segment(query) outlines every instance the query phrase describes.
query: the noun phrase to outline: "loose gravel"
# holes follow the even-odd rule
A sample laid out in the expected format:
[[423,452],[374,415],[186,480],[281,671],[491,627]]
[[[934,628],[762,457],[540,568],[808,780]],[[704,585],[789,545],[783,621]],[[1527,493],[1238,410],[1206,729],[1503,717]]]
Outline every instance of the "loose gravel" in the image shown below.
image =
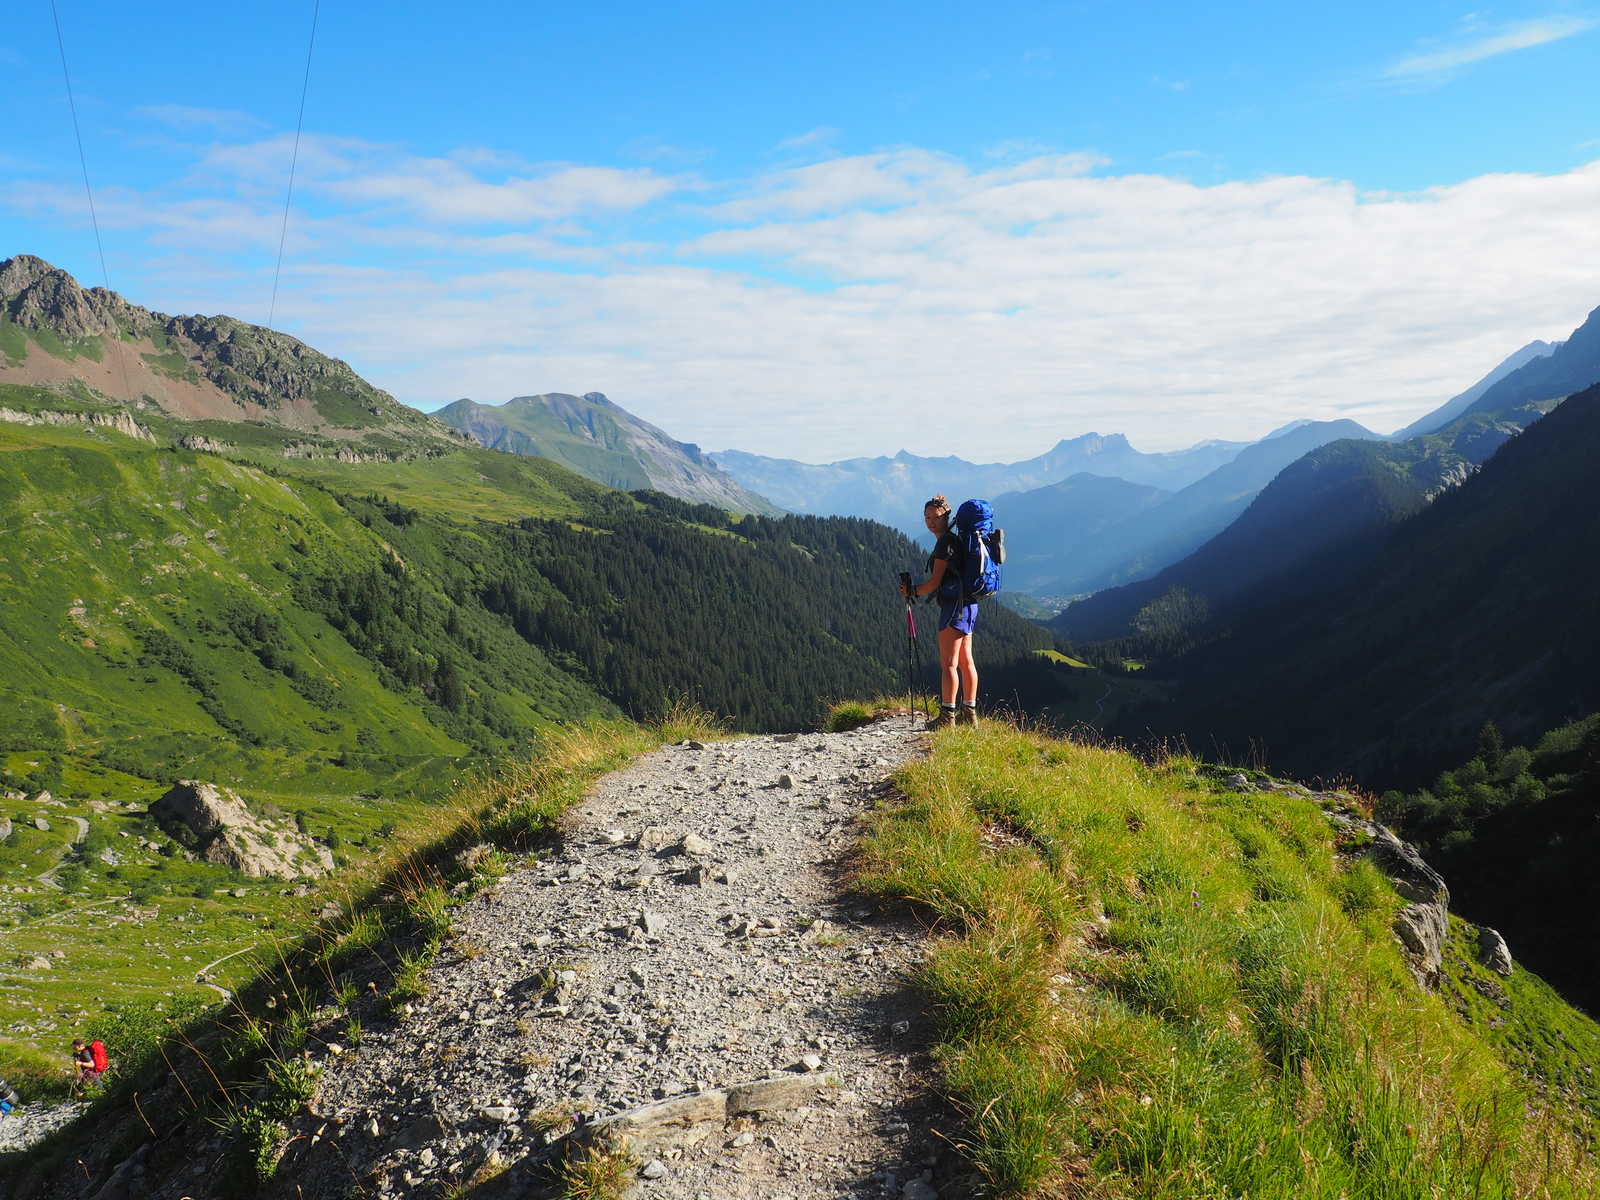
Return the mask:
[[659,1101],[683,1098],[665,1111],[711,1110],[716,1119],[684,1118],[633,1144],[635,1194],[666,1200],[765,1200],[860,1197],[934,1200],[954,1163],[935,1131],[944,1114],[929,1090],[924,1015],[907,980],[925,952],[924,931],[849,891],[848,862],[864,811],[888,795],[890,772],[924,749],[925,741],[904,718],[841,734],[778,735],[662,749],[603,779],[568,820],[556,851],[523,864],[464,905],[428,977],[428,993],[393,1024],[367,1031],[358,1047],[327,1046],[313,1115],[301,1121],[278,1173],[283,1194],[317,1198],[351,1195],[403,1196],[524,1194],[561,1138]]
[[10,1113],[0,1117],[0,1153],[24,1149],[44,1139],[56,1129],[67,1124],[82,1112],[85,1106],[77,1103],[54,1105],[27,1104],[26,1102]]

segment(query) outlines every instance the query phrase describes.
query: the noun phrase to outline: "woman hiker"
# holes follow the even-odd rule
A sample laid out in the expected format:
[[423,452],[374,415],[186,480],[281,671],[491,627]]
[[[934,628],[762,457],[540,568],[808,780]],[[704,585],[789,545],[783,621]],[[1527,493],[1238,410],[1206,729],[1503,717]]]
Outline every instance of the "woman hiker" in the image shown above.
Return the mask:
[[940,603],[938,634],[940,666],[940,714],[926,725],[930,731],[956,724],[975,725],[978,678],[972,650],[973,634],[978,612],[977,602],[962,603],[962,562],[964,547],[960,539],[950,531],[951,507],[943,494],[935,496],[924,505],[924,525],[938,539],[928,561],[929,579],[904,594],[920,597],[937,592]]

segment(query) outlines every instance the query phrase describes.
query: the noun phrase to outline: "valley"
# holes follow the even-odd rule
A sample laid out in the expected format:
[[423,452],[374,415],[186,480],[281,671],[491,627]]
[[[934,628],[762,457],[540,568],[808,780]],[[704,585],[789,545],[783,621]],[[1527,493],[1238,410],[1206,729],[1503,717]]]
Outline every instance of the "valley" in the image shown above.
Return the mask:
[[[0,1073],[45,1098],[63,1094],[62,1053],[72,1037],[102,1029],[143,1064],[170,1021],[224,1047],[245,1081],[265,1051],[321,1046],[318,1071],[422,1000],[460,899],[512,869],[540,872],[562,812],[600,769],[661,744],[700,746],[705,729],[756,736],[794,789],[798,731],[856,727],[928,689],[931,629],[908,651],[896,573],[922,574],[923,550],[870,514],[786,514],[757,490],[749,456],[706,456],[595,394],[526,396],[501,407],[452,405],[461,428],[410,411],[309,347],[221,318],[166,318],[77,286],[42,264],[9,260],[0,277],[25,280],[0,329],[8,374],[0,383],[0,870]],[[1175,455],[1141,455],[1119,437],[1085,436],[1020,465],[898,458],[831,464],[831,483],[771,459],[759,467],[777,497],[846,495],[866,479],[884,513],[949,478],[996,483],[1016,590],[984,609],[982,666],[987,713],[1078,738],[1047,743],[995,720],[982,741],[935,740],[932,752],[989,818],[981,840],[1014,867],[1037,829],[1067,837],[1049,806],[1017,809],[967,776],[973,751],[1109,773],[1146,821],[1176,822],[1205,795],[1249,863],[1267,842],[1233,822],[1260,818],[1285,839],[1247,903],[1278,904],[1326,887],[1355,923],[1341,961],[1392,974],[1389,894],[1359,872],[1285,883],[1295,847],[1329,834],[1292,831],[1239,794],[1290,806],[1312,794],[1258,769],[1390,787],[1380,809],[1460,869],[1458,909],[1506,928],[1518,964],[1506,984],[1485,975],[1466,926],[1448,923],[1430,1039],[1476,1038],[1459,1090],[1535,1088],[1573,1129],[1588,1126],[1598,1101],[1572,1059],[1598,1035],[1528,967],[1590,1002],[1568,938],[1548,936],[1484,880],[1512,870],[1484,849],[1547,828],[1577,840],[1589,777],[1545,744],[1486,766],[1516,800],[1474,810],[1455,777],[1418,792],[1490,720],[1525,744],[1600,704],[1589,564],[1600,559],[1585,492],[1600,390],[1545,394],[1590,370],[1590,325],[1451,400],[1440,427],[1394,442],[1351,422],[1298,421],[1253,444],[1206,443]],[[222,788],[299,864],[253,876],[150,808],[185,779]],[[891,829],[869,810],[895,787],[931,804],[921,740],[845,772],[865,789],[862,828]],[[1159,872],[1107,908],[1104,918],[1136,947]],[[212,1137],[236,1172],[242,1147],[280,1154],[287,1125]],[[116,395],[119,342],[174,387]],[[883,859],[871,886],[916,908],[930,902]],[[1167,986],[1076,968],[1124,1001]],[[245,1008],[271,1032],[243,1046],[217,1016]],[[1050,806],[1086,803],[1081,778],[1049,783]],[[263,1000],[304,988],[296,1015],[268,1016]],[[1193,755],[1251,768],[1223,786]],[[1571,856],[1544,856],[1553,881],[1575,874]],[[820,777],[809,805],[826,814],[837,800]],[[1040,879],[1058,870],[1049,841],[1038,843]],[[718,768],[697,784],[753,788]],[[983,1097],[985,1083],[950,1077],[959,1094]],[[1083,749],[1113,738],[1139,754]],[[579,745],[583,769],[552,768]]]

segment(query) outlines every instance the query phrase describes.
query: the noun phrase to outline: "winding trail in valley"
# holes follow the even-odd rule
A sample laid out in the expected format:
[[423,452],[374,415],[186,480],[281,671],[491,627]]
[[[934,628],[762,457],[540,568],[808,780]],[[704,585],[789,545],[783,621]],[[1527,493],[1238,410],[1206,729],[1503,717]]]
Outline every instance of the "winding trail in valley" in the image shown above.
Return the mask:
[[54,876],[66,863],[66,858],[88,837],[89,823],[85,818],[70,816],[65,819],[72,821],[76,828],[75,836],[65,844],[61,859],[44,872],[35,877],[37,881],[60,891],[60,885],[56,883]]

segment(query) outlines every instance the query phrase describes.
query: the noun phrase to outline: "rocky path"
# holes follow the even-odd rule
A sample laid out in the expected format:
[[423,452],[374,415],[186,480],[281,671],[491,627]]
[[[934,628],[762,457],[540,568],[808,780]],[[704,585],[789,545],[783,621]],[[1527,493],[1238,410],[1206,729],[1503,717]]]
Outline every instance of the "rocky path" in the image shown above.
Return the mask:
[[860,815],[887,791],[890,771],[922,750],[922,740],[903,719],[843,734],[764,737],[663,749],[604,779],[569,820],[558,852],[515,871],[463,907],[429,978],[428,994],[394,1025],[367,1031],[358,1049],[329,1047],[313,1118],[303,1122],[279,1171],[291,1196],[436,1196],[525,1195],[554,1142],[567,1135],[629,1147],[637,1163],[631,1187],[660,1200],[763,1200],[860,1197],[934,1200],[949,1154],[933,1131],[943,1114],[926,1088],[924,1016],[907,980],[924,950],[924,933],[906,919],[886,917],[848,890],[847,860],[860,835]]

